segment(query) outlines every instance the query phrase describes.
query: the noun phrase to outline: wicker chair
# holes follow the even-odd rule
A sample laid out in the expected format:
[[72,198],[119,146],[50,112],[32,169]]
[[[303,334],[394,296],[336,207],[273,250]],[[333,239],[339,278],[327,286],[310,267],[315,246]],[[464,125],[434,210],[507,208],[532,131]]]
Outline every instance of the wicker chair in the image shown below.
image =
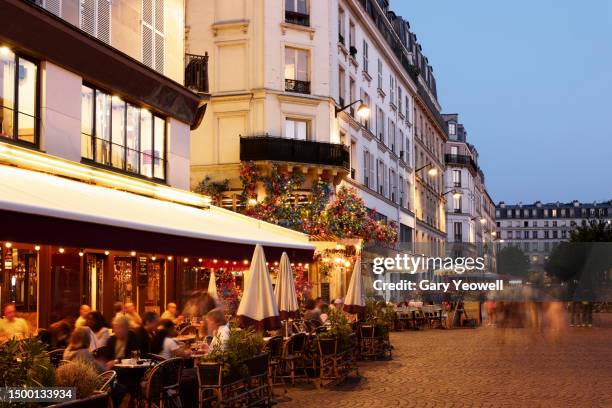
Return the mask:
[[317,341],[319,353],[320,379],[320,386],[323,386],[324,380],[331,380],[332,383],[340,380],[341,376],[340,368],[341,356],[339,355],[337,350],[338,344],[337,338],[333,337],[325,338],[318,336]]
[[172,358],[162,362],[148,370],[141,385],[141,393],[143,402],[149,407],[165,407],[167,406],[180,408],[182,406],[179,392],[180,380],[182,373],[183,362],[181,358]]
[[276,379],[278,375],[281,379],[281,383],[286,394],[287,390],[282,376],[282,362],[284,343],[284,338],[281,336],[273,336],[265,345],[264,350],[269,353],[269,374],[268,378],[271,386],[277,384]]
[[247,360],[244,362],[247,367],[249,375],[249,378],[246,384],[247,398],[247,402],[249,406],[258,406],[262,404],[265,406],[270,406],[272,394],[270,385],[268,379],[268,375],[269,353],[263,353],[259,355]]
[[299,378],[307,378],[309,382],[310,380],[305,371],[306,370],[308,337],[305,333],[298,333],[293,335],[285,342],[282,355],[283,369],[289,374],[284,376],[291,379],[291,384],[295,385],[296,372],[298,369],[302,369],[303,373]]
[[110,392],[114,385],[117,377],[117,373],[113,370],[109,370],[102,373],[97,377],[97,383],[96,390],[102,392]]

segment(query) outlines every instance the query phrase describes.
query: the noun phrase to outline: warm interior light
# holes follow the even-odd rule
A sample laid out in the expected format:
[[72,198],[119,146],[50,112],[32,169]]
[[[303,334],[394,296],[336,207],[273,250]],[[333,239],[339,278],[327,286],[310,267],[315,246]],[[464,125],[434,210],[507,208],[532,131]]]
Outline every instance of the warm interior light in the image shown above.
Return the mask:
[[189,260],[188,258],[184,258],[183,260],[186,264]]
[[203,262],[203,260],[204,259],[200,258],[199,257],[198,262],[202,263],[200,262]]
[[217,259],[213,259],[213,263],[215,264],[219,261]]
[[5,245],[6,248],[10,248],[12,247],[12,243],[10,242],[6,242]]
[[136,252],[135,251],[131,251],[130,255],[133,257],[136,256]]
[[110,253],[107,249],[104,253],[107,257]]
[[64,248],[59,248],[59,253],[62,254],[66,251],[65,250]]
[[247,265],[248,264],[248,260],[244,260],[243,263],[243,264]]
[[248,201],[248,205],[253,206],[257,204],[257,200],[254,198],[250,198]]
[[229,264],[229,261],[227,260],[225,260],[225,264]]
[[157,260],[156,259],[155,255],[154,257],[153,255],[151,259],[153,260],[151,261],[153,261]]
[[496,236],[497,234],[496,230],[495,232],[494,230],[491,234],[492,236]]
[[37,251],[40,251],[41,247],[39,245],[35,245],[34,249]]
[[278,262],[275,261],[274,264],[276,267],[278,264]]
[[370,116],[370,109],[368,105],[362,102],[358,108],[356,113],[358,117],[366,119],[367,118]]
[[78,254],[79,256],[80,257],[81,257],[85,254],[81,251],[80,250]]
[[428,174],[431,176],[437,176],[438,172],[437,168],[433,167],[432,168],[428,170]]
[[172,261],[173,257],[172,256],[168,256],[167,259],[170,261]]

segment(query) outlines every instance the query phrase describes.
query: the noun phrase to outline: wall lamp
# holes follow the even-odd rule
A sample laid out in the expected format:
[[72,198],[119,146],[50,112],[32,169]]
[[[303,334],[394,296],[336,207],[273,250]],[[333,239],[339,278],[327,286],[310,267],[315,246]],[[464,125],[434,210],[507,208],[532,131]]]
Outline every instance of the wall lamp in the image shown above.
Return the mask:
[[433,167],[433,164],[430,162],[423,166],[417,169],[416,169],[415,173],[416,173],[428,167],[431,167],[428,171],[427,173],[431,176],[435,176],[439,173],[438,172],[437,168]]
[[359,99],[354,101],[349,104],[339,108],[337,106],[335,109],[335,117],[337,117],[338,113],[347,109],[355,104],[360,102],[361,103],[358,108],[356,113],[358,117],[363,118],[368,118],[370,115],[370,109],[368,105],[364,103],[362,99]]

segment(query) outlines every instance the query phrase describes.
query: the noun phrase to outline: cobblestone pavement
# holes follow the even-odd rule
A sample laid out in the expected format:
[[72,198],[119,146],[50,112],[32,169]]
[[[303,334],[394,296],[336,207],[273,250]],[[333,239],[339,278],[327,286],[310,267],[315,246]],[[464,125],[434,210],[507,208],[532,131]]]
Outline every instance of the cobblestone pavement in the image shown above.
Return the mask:
[[[407,331],[391,334],[391,341],[395,348],[392,361],[364,362],[360,364],[361,378],[349,379],[345,385],[320,388],[306,383],[289,388],[289,392],[280,406],[328,408],[347,407],[601,407],[612,407],[612,328],[572,328],[557,336],[545,335],[525,329],[479,328],[475,329]],[[282,388],[275,391],[282,394]]]

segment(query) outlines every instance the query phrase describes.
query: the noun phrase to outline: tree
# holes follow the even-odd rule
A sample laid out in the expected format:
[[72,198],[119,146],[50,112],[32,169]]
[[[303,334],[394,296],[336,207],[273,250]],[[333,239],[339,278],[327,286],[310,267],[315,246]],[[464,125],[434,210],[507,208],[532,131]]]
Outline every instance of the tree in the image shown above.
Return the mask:
[[522,250],[515,246],[507,246],[500,251],[497,256],[498,273],[504,275],[509,275],[519,277],[527,277],[529,264],[529,259]]

